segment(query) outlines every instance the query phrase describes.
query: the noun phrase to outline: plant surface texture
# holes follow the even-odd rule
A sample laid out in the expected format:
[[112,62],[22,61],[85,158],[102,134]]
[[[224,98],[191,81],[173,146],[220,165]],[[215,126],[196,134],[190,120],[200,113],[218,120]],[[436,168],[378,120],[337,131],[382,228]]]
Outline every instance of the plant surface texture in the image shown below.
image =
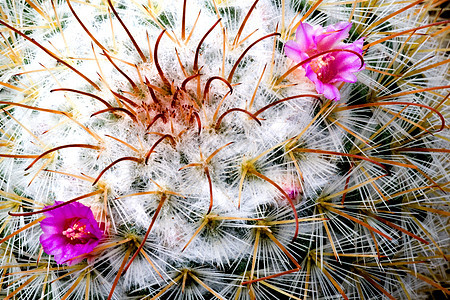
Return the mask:
[[290,0],[186,0],[174,1],[140,0],[0,0],[0,298],[5,300],[198,299],[261,300],[284,299],[443,299],[448,294],[450,153],[449,114],[449,33],[448,8],[439,0]]

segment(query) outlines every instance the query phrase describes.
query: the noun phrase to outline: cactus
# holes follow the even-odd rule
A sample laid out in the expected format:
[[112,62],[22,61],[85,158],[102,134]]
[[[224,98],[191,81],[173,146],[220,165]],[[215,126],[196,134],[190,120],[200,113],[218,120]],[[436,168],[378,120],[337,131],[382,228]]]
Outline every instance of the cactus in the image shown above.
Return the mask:
[[449,243],[448,231],[449,173],[448,94],[448,24],[437,7],[440,1],[378,1],[192,0],[177,1],[139,0],[5,0],[0,3],[0,207],[0,294],[3,299],[390,299],[425,299],[450,294],[446,280]]

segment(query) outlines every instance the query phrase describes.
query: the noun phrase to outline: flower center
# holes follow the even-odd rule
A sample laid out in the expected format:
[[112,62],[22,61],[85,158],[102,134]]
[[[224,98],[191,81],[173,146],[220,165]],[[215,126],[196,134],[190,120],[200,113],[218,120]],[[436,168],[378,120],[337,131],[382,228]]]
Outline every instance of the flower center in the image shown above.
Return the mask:
[[322,81],[327,78],[335,76],[334,75],[333,71],[332,73],[332,68],[329,66],[331,62],[335,60],[335,57],[331,55],[326,55],[318,57],[311,62],[310,65],[313,71],[317,74],[318,78]]
[[77,221],[68,228],[62,232],[63,235],[67,237],[70,241],[80,243],[84,243],[90,239],[92,238],[92,236],[91,232],[86,230],[86,225],[80,223],[82,222],[78,221]]

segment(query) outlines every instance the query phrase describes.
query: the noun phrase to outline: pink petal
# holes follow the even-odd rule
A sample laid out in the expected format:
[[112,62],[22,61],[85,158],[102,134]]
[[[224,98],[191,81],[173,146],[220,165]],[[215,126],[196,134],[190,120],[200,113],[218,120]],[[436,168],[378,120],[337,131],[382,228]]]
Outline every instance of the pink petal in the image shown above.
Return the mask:
[[307,65],[305,69],[306,73],[306,77],[309,79],[315,84],[316,90],[319,94],[323,93],[323,86],[322,82],[318,79],[317,74],[313,71],[309,65]]
[[304,54],[301,49],[300,45],[293,41],[289,41],[285,44],[285,48],[284,48],[286,56],[290,58],[292,60],[296,62],[299,62],[303,60]]
[[63,228],[54,222],[54,218],[51,218],[47,217],[47,218],[41,221],[40,223],[42,231],[47,235],[59,234],[62,232]]
[[54,252],[58,249],[62,247],[67,243],[66,239],[56,235],[50,236],[41,235],[40,238],[40,242],[43,246],[44,250],[47,254],[50,254]]
[[323,84],[323,88],[324,88],[323,94],[326,98],[331,100],[338,101],[340,100],[340,93],[336,86],[335,86],[331,84]]
[[327,83],[334,83],[347,82],[352,83],[357,82],[357,77],[351,73],[340,73],[340,74],[336,76],[331,80]]
[[352,24],[348,22],[342,22],[337,24],[328,26],[324,34],[317,38],[317,47],[319,51],[323,51],[331,49],[336,48],[342,43],[342,41],[348,37],[350,28],[351,28]]
[[317,35],[321,34],[322,30],[321,28],[315,28],[309,24],[301,22],[297,29],[296,34],[296,41],[299,45],[301,50],[304,52],[308,52],[312,49],[313,50],[317,48],[316,42],[315,40]]

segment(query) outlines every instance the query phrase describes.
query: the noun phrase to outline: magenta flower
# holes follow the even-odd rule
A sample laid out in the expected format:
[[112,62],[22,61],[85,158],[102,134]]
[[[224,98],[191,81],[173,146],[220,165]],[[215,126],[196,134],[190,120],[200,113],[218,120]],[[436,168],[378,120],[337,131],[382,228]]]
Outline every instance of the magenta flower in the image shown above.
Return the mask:
[[[287,56],[297,63],[304,61],[318,54],[319,56],[307,62],[302,65],[306,72],[306,77],[310,79],[315,85],[317,92],[324,95],[327,99],[340,100],[340,94],[337,86],[343,82],[356,82],[358,78],[352,73],[364,69],[361,59],[363,43],[363,38],[349,44],[343,42],[348,36],[352,24],[348,22],[342,22],[337,24],[328,26],[325,30],[320,26],[313,26],[306,23],[301,23],[296,32],[296,41],[288,41],[285,45],[285,52]],[[326,51],[330,51],[321,55],[319,55]]]
[[[67,263],[67,265],[72,265],[80,262],[84,258],[79,256],[90,252],[98,245],[103,234],[90,208],[80,203],[74,202],[43,213],[47,217],[40,222],[43,233],[39,238],[45,252],[50,255],[54,255],[55,261],[59,264]],[[63,202],[56,201],[54,205],[45,207],[48,208],[63,203]]]

